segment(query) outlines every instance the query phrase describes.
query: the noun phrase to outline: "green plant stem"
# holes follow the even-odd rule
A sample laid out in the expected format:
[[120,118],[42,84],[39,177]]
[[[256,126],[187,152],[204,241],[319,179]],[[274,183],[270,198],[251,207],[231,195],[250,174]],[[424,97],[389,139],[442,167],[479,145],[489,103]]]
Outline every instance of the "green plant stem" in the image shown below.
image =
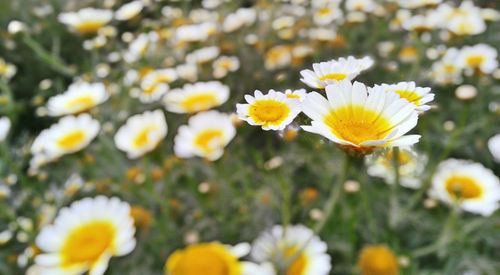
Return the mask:
[[392,162],[394,170],[394,175],[395,179],[392,185],[391,185],[390,208],[389,226],[394,229],[398,225],[400,218],[400,208],[398,198],[398,192],[400,181],[400,177],[399,168],[400,164],[399,159],[399,153],[400,155],[399,147],[394,147],[392,150],[393,155]]

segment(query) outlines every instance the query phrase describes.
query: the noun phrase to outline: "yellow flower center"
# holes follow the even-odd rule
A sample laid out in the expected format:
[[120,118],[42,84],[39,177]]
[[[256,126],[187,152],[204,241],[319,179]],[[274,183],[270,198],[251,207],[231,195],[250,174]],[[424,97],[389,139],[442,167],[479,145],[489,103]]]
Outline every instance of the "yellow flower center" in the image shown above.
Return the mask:
[[452,197],[466,199],[472,199],[480,197],[482,194],[482,189],[475,179],[468,176],[455,175],[447,179],[445,186],[447,191]]
[[57,144],[62,148],[66,150],[73,150],[79,147],[85,141],[86,135],[84,131],[82,130],[75,130],[64,135],[58,139]]
[[74,109],[78,111],[83,111],[95,106],[95,101],[93,97],[89,96],[79,96],[81,97],[77,97],[67,102],[66,107]]
[[334,135],[344,140],[352,143],[358,145],[366,141],[383,139],[390,133],[392,126],[388,120],[372,110],[364,108],[363,106],[354,106],[346,106],[331,110],[324,120],[325,124],[329,127]]
[[420,103],[421,96],[417,93],[413,91],[405,90],[396,90],[395,92],[401,97],[399,98],[405,99],[411,103],[413,103],[418,106]]
[[467,63],[470,67],[477,68],[481,66],[485,60],[485,57],[481,55],[470,55],[466,60]]
[[274,100],[268,99],[263,100],[257,100],[250,106],[249,111],[249,116],[253,119],[256,124],[268,126],[269,125],[273,125],[275,126],[281,124],[289,115],[291,111],[290,107],[286,104],[282,102]]
[[347,77],[347,74],[339,73],[331,73],[324,75],[319,78],[319,80],[323,81],[328,80],[334,80],[338,81],[343,80]]
[[219,129],[208,129],[199,133],[195,139],[194,142],[197,147],[206,152],[210,152],[218,147],[223,145],[223,139],[224,133]]
[[399,269],[396,257],[390,249],[385,246],[381,245],[377,245],[373,246],[369,246],[363,249],[360,255],[358,265],[360,267],[362,275],[396,275],[399,273]]
[[318,15],[320,16],[324,16],[329,15],[332,11],[332,9],[328,7],[324,7],[318,10]]
[[286,272],[286,275],[303,275],[306,268],[308,263],[307,258],[304,254],[300,252],[298,256],[297,253],[298,252],[300,248],[294,247],[290,247],[286,249],[285,250],[285,258],[287,259],[291,259],[291,257],[295,257]]
[[238,275],[242,272],[240,270],[240,265],[237,258],[231,254],[227,250],[223,245],[215,243],[209,243],[207,244],[201,244],[193,245],[183,250],[178,250],[169,257],[166,264],[166,270],[168,275],[198,275],[202,274],[211,275]]
[[135,148],[141,148],[146,146],[150,144],[151,140],[150,137],[151,133],[157,130],[159,128],[153,125],[152,125],[144,127],[139,133],[138,133],[133,141],[133,144]]
[[69,267],[73,265],[91,265],[97,261],[101,257],[104,252],[113,250],[114,243],[116,235],[116,230],[113,224],[107,221],[92,221],[92,222],[79,226],[71,231],[67,237],[61,249],[61,253],[63,265]]
[[[400,166],[403,166],[408,164],[413,160],[413,156],[407,151],[403,150],[400,150],[398,156],[398,162]],[[394,156],[393,149],[389,149],[383,156],[381,160],[384,165],[391,168],[393,167]]]
[[104,27],[104,23],[100,21],[89,21],[85,22],[82,22],[79,24],[75,26],[76,31],[83,34],[87,34],[96,33],[103,25]]
[[200,93],[190,96],[186,98],[181,102],[181,106],[186,110],[189,112],[195,112],[207,110],[213,107],[218,105],[218,101],[215,95],[211,92],[207,92],[205,93]]
[[290,93],[285,95],[288,97],[286,98],[295,99],[300,99],[300,96],[296,94]]
[[454,73],[457,69],[457,67],[451,64],[445,64],[443,68],[446,73]]

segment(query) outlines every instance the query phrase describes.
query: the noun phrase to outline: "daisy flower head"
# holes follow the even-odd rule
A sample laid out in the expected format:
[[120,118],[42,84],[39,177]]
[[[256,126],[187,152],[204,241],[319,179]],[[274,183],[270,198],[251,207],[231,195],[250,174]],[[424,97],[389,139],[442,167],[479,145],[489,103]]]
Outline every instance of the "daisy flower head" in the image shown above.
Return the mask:
[[124,21],[130,20],[134,18],[141,12],[144,7],[143,1],[139,0],[134,0],[136,1],[129,2],[121,6],[115,13],[115,17],[117,20]]
[[106,271],[110,258],[114,256],[123,256],[128,254],[135,248],[136,242],[134,238],[135,230],[128,203],[122,201],[117,198],[109,198],[102,196],[92,198],[86,198],[75,202],[60,210],[53,224],[43,227],[36,239],[36,244],[43,252],[35,258],[36,264],[43,267],[43,275],[63,275],[81,274],[87,271],[93,275],[102,275]]
[[228,86],[224,85],[220,82],[216,81],[211,81],[209,82],[199,82],[192,84],[185,84],[182,89],[174,89],[165,95],[163,101],[167,110],[174,113],[194,113],[208,110],[221,105],[228,100],[230,91]]
[[6,139],[11,127],[11,122],[9,118],[7,117],[0,117],[0,142],[2,142]]
[[335,20],[341,18],[342,18],[343,14],[341,9],[339,6],[339,2],[332,2],[320,6],[318,7],[314,10],[313,19],[315,24],[320,25],[327,25],[331,23]]
[[284,228],[278,225],[272,228],[268,231],[263,232],[253,243],[251,255],[257,262],[264,263],[268,262],[277,267],[289,262],[289,264],[285,273],[289,275],[325,275],[329,274],[331,268],[330,257],[327,253],[327,245],[316,236],[312,230],[302,225],[295,225]]
[[306,98],[307,93],[305,89],[298,89],[296,90],[286,89],[285,92],[286,97],[290,99],[295,99],[301,102]]
[[462,65],[457,63],[456,61],[460,53],[458,49],[454,48],[450,48],[446,50],[446,51],[442,59],[436,62],[432,66],[432,70],[430,74],[432,81],[439,84],[443,85],[454,84],[458,84],[462,82]]
[[361,270],[361,275],[399,275],[399,266],[397,257],[392,250],[385,245],[368,245],[363,248],[359,256],[358,265]]
[[465,160],[453,159],[449,159],[440,163],[437,170],[432,179],[432,186],[429,192],[429,196],[440,200],[447,204],[452,205],[456,203],[464,210],[468,212],[489,216],[499,207],[500,195],[500,181],[491,170],[488,169],[481,164]]
[[114,137],[114,140],[117,148],[127,153],[127,156],[132,159],[137,158],[155,149],[158,145],[165,137],[167,133],[167,124],[163,113],[160,109],[153,111],[147,111],[141,114],[135,115],[129,118],[125,124],[119,129]]
[[195,156],[202,157],[212,161],[216,160],[223,155],[225,146],[234,138],[236,131],[231,119],[229,115],[215,111],[208,111],[196,114],[189,119],[188,125],[184,125],[179,127],[178,133],[174,141],[175,142],[174,149],[176,156],[183,158],[187,158]]
[[49,115],[53,116],[57,116],[80,113],[88,110],[106,101],[110,97],[103,83],[91,83],[80,81],[70,85],[64,93],[52,97],[48,100],[47,107]]
[[364,83],[344,81],[326,86],[326,94],[327,98],[315,92],[309,93],[302,104],[302,111],[312,119],[311,126],[301,126],[306,131],[321,135],[338,144],[349,152],[357,154],[365,154],[370,153],[376,149],[397,146],[411,145],[419,141],[420,135],[404,135],[416,126],[418,118],[414,105],[394,94],[389,93],[379,89],[372,90],[369,94]]
[[215,78],[221,78],[225,77],[228,73],[229,72],[233,72],[239,69],[240,65],[240,63],[239,59],[235,56],[222,56],[217,59],[214,62],[212,68],[213,66],[213,74]]
[[333,60],[325,62],[315,63],[313,65],[313,70],[306,69],[301,71],[300,73],[302,77],[300,81],[313,88],[324,89],[329,84],[344,80],[352,80],[362,71],[372,66],[374,62],[370,57],[366,57],[359,59],[350,56],[347,58],[341,58],[338,60]]
[[4,77],[8,79],[12,78],[15,75],[17,71],[17,69],[15,65],[8,63],[2,58],[0,56],[0,77]]
[[74,116],[66,116],[62,118],[48,129],[43,130],[36,138],[33,143],[31,149],[31,153],[35,155],[41,154],[48,159],[55,159],[63,155],[73,153],[81,150],[90,144],[90,143],[97,135],[100,129],[100,123],[87,114],[82,114],[76,117]]
[[296,116],[300,113],[300,102],[294,98],[290,98],[285,94],[279,91],[271,90],[265,95],[260,91],[256,90],[253,96],[249,95],[245,95],[246,104],[237,104],[237,113],[239,118],[254,126],[261,126],[263,130],[282,130],[293,121]]
[[162,69],[149,72],[142,78],[141,85],[141,91],[136,95],[142,103],[151,103],[159,100],[166,94],[169,89],[169,84],[176,80],[178,77],[176,69]]
[[391,92],[397,94],[400,98],[405,99],[411,103],[415,105],[415,109],[420,112],[424,112],[430,109],[430,105],[425,105],[430,102],[434,99],[434,94],[429,92],[431,92],[431,88],[427,87],[420,87],[416,86],[415,82],[401,82],[394,84],[385,84],[377,85],[371,90],[380,89],[386,92]]
[[113,12],[109,10],[90,8],[85,8],[76,12],[72,12],[64,13],[60,14],[58,18],[60,22],[64,24],[69,26],[72,30],[82,34],[92,34],[97,33],[98,30],[103,27],[112,20],[113,16]]
[[173,252],[168,258],[165,264],[164,270],[166,275],[198,275],[202,274],[211,275],[253,275],[257,274],[268,275],[275,275],[267,272],[264,268],[261,268],[255,264],[248,262],[240,261],[239,258],[246,256],[250,251],[250,245],[246,243],[242,243],[234,246],[226,245],[216,242],[193,244],[183,249],[179,249]]
[[491,46],[484,44],[478,44],[473,46],[467,46],[461,49],[458,58],[457,63],[462,67],[470,71],[478,71],[487,74],[491,73],[498,68],[498,63],[497,58],[498,54],[496,49]]

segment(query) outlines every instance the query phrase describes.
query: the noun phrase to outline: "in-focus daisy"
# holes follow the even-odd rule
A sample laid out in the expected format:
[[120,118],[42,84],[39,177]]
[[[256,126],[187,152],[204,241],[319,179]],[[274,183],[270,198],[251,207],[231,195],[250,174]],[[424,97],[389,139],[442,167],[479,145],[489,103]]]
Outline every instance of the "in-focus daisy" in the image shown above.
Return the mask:
[[348,81],[344,81],[326,86],[326,98],[315,92],[309,93],[302,104],[302,109],[305,114],[312,119],[311,126],[301,126],[304,130],[321,135],[349,150],[359,153],[369,153],[378,148],[408,145],[418,142],[420,136],[416,135],[403,136],[409,131],[416,126],[418,118],[414,105],[390,93],[377,89],[368,93],[365,85],[358,82],[351,83]]
[[330,257],[327,253],[327,245],[319,239],[319,237],[314,235],[313,231],[302,225],[295,225],[284,228],[281,226],[275,226],[271,229],[263,233],[254,241],[251,254],[252,258],[261,263],[268,262],[272,263],[276,267],[280,267],[289,264],[284,274],[295,275],[325,275],[329,274],[331,268]]
[[[420,187],[421,183],[421,177],[425,169],[427,161],[426,155],[418,153],[410,147],[400,147],[398,163],[399,164],[398,171],[400,176],[399,181],[402,186],[415,189]],[[367,171],[370,176],[383,178],[388,184],[395,184],[394,153],[394,149],[391,148],[386,150],[382,150],[379,154],[375,153],[366,157],[365,160],[367,167]]]
[[64,13],[60,14],[58,18],[60,22],[69,26],[73,30],[79,33],[86,34],[90,34],[95,33],[101,28],[111,21],[113,17],[113,12],[109,10],[90,8],[85,8],[76,12],[72,12]]
[[431,88],[427,87],[420,87],[416,86],[415,82],[398,82],[400,83],[388,85],[388,84],[375,85],[373,90],[377,89],[381,89],[386,92],[392,92],[396,94],[401,98],[406,100],[415,105],[416,110],[421,112],[429,110],[430,106],[425,104],[431,102],[434,98],[434,94],[429,92],[431,92]]
[[0,142],[3,142],[6,138],[10,130],[11,126],[11,122],[9,118],[7,117],[0,117]]
[[130,2],[123,5],[115,12],[115,18],[118,20],[124,21],[132,19],[138,15],[142,10],[144,6],[143,2],[140,0],[136,0],[131,2]]
[[165,275],[198,275],[202,274],[209,275],[274,275],[253,263],[240,261],[239,258],[246,256],[250,250],[250,246],[244,243],[233,246],[226,245],[216,242],[204,243],[190,245],[184,249],[179,249],[173,252],[168,258],[165,264]]
[[202,157],[212,161],[221,157],[224,152],[225,146],[234,138],[236,131],[229,115],[215,111],[209,111],[205,112],[199,113],[190,118],[188,124],[179,127],[178,133],[175,139],[174,151],[177,157],[187,158],[195,156]]
[[283,130],[287,125],[291,123],[296,116],[300,113],[300,102],[295,99],[289,97],[282,92],[271,90],[264,96],[261,91],[256,90],[253,96],[249,95],[245,95],[246,104],[237,104],[237,112],[240,119],[247,121],[250,125],[261,126],[263,130]]
[[313,70],[306,69],[301,71],[300,73],[302,77],[301,81],[313,88],[324,89],[327,85],[338,81],[354,79],[360,72],[372,66],[374,62],[370,57],[365,57],[361,59],[357,59],[351,56],[347,58],[341,58],[338,60],[334,60],[313,64]]
[[479,44],[472,46],[467,46],[461,49],[458,58],[457,63],[461,65],[461,67],[474,71],[479,71],[483,73],[488,74],[492,73],[494,70],[498,68],[497,54],[497,50],[489,45],[483,44]]
[[87,198],[74,202],[68,207],[61,209],[53,224],[43,228],[36,239],[36,244],[44,252],[37,256],[35,260],[37,265],[44,267],[41,274],[52,275],[63,275],[81,274],[87,271],[93,275],[101,275],[105,273],[110,258],[114,256],[123,256],[130,253],[135,247],[136,243],[134,236],[135,231],[129,205],[116,198],[109,198],[102,196],[94,198]]
[[500,134],[496,134],[495,136],[491,137],[488,141],[488,148],[495,161],[500,163]]
[[52,97],[48,100],[47,107],[49,115],[54,116],[58,116],[70,114],[74,114],[86,111],[106,101],[109,97],[109,96],[103,83],[91,83],[81,81],[71,84],[69,87],[63,94],[57,95]]
[[361,275],[399,275],[399,267],[398,260],[396,256],[387,246],[383,245],[369,245],[364,247],[359,256],[358,265],[361,270]]
[[499,207],[500,195],[500,181],[491,170],[488,169],[481,164],[465,160],[449,159],[440,163],[437,170],[432,179],[432,186],[429,192],[429,196],[440,200],[450,205],[457,203],[463,210],[485,216],[489,216]]
[[63,155],[79,151],[89,145],[92,140],[97,136],[100,126],[99,122],[87,114],[82,114],[76,117],[74,116],[66,116],[62,118],[48,129],[43,130],[34,141],[31,148],[32,154],[36,155],[40,154],[49,159],[54,159]]
[[145,103],[149,103],[154,102],[159,100],[166,94],[169,89],[169,84],[176,80],[178,77],[176,69],[161,69],[159,70],[154,70],[149,72],[142,78],[141,85],[141,91],[134,96],[138,97],[141,102]]
[[176,113],[194,113],[207,110],[221,105],[226,102],[229,96],[229,87],[217,81],[211,81],[209,82],[199,82],[192,84],[185,84],[182,89],[174,89],[166,94],[163,101],[167,110]]
[[163,140],[167,133],[167,124],[163,113],[160,109],[155,111],[147,111],[141,114],[131,116],[127,121],[117,132],[114,139],[117,148],[127,153],[127,156],[132,159],[137,158],[155,149],[159,143]]

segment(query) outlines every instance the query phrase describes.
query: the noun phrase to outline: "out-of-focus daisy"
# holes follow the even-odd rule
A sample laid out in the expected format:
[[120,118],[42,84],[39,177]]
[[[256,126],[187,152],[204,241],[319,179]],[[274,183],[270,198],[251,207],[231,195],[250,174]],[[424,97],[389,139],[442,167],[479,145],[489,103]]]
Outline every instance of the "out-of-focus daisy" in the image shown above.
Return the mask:
[[[427,156],[418,153],[410,147],[400,147],[398,162],[398,170],[400,178],[400,184],[405,187],[415,189],[420,187],[421,183],[421,177],[424,171],[427,161]],[[365,158],[368,174],[371,176],[383,178],[388,184],[395,184],[394,155],[394,149],[392,148],[380,152],[379,154],[373,154]]]
[[374,11],[376,9],[377,5],[373,0],[347,0],[345,4],[346,9],[349,11],[354,11],[370,13]]
[[140,92],[136,95],[142,103],[149,103],[154,102],[159,100],[166,94],[169,89],[169,84],[176,80],[178,77],[176,69],[162,69],[149,72],[142,78],[141,84],[141,88]]
[[7,117],[0,117],[0,142],[3,142],[6,138],[9,133],[11,126],[11,122],[9,118]]
[[206,41],[211,35],[215,34],[216,30],[213,25],[213,24],[209,22],[205,22],[205,23],[190,25],[179,26],[175,32],[175,38],[178,43],[201,42]]
[[491,137],[488,141],[488,148],[495,161],[500,163],[500,134],[496,134],[495,136]]
[[89,114],[82,114],[76,117],[74,116],[66,116],[62,118],[48,129],[43,130],[34,141],[31,148],[31,151],[34,155],[41,154],[50,159],[54,159],[63,155],[79,151],[89,145],[92,140],[96,137],[100,129],[100,125],[98,121],[93,119]]
[[216,111],[209,111],[196,114],[189,119],[188,125],[184,125],[179,127],[177,136],[175,138],[174,151],[177,157],[187,158],[195,156],[202,157],[212,161],[221,157],[224,152],[225,146],[234,138],[236,131],[232,123],[230,116]]
[[307,93],[305,89],[299,89],[295,90],[287,89],[285,92],[286,97],[290,99],[295,99],[301,102],[306,98]]
[[138,60],[146,54],[151,47],[152,43],[156,39],[151,35],[147,33],[140,33],[135,39],[131,41],[126,52],[124,54],[124,60],[129,63],[132,63]]
[[124,21],[132,19],[138,15],[142,10],[144,6],[143,2],[140,0],[134,0],[136,1],[129,2],[121,6],[115,13],[115,18],[118,20]]
[[314,235],[313,231],[302,225],[295,225],[284,228],[281,226],[275,226],[268,231],[264,232],[253,242],[251,257],[261,263],[268,262],[272,263],[275,267],[280,267],[289,262],[289,264],[285,274],[316,275],[325,275],[329,274],[331,268],[330,257],[327,253],[327,247],[326,243],[322,242],[319,237]]
[[192,84],[185,84],[182,89],[174,89],[165,95],[164,102],[166,109],[171,112],[178,113],[194,113],[207,110],[221,105],[226,102],[229,96],[229,87],[217,81],[212,81],[208,82],[199,82]]
[[116,198],[109,198],[102,196],[94,198],[87,198],[74,202],[68,207],[61,209],[53,224],[43,228],[36,239],[37,246],[44,252],[36,257],[36,264],[44,268],[42,274],[59,274],[72,275],[81,274],[87,271],[93,275],[101,275],[105,273],[110,258],[114,256],[123,256],[130,253],[135,247],[136,243],[134,236],[135,230],[132,217],[130,215],[130,206]]
[[403,136],[409,131],[416,126],[418,118],[415,106],[407,101],[396,96],[378,89],[368,93],[365,85],[358,82],[352,84],[347,80],[326,86],[326,98],[315,92],[309,93],[302,104],[302,109],[305,114],[312,119],[312,126],[301,126],[304,130],[321,135],[349,150],[361,153],[369,153],[375,149],[388,147],[410,145],[418,142],[420,135]]
[[178,73],[179,78],[186,80],[190,82],[195,82],[198,78],[198,68],[195,64],[188,63],[184,64],[181,64],[176,67],[177,75]]
[[361,270],[361,275],[399,275],[399,267],[398,260],[396,256],[387,246],[383,245],[369,245],[364,247],[359,256],[358,265]]
[[467,46],[461,49],[458,58],[457,63],[464,68],[474,71],[479,71],[483,73],[488,74],[492,73],[494,70],[498,68],[498,63],[497,58],[498,54],[496,49],[488,45],[484,44],[478,44],[473,46]]
[[357,76],[361,71],[365,70],[373,65],[373,60],[369,57],[365,57],[361,59],[357,59],[351,56],[347,58],[341,58],[338,60],[334,60],[313,64],[313,70],[306,69],[301,71],[300,73],[302,77],[301,81],[313,88],[324,89],[328,84],[344,80],[351,80]]
[[331,42],[335,40],[337,36],[336,29],[323,27],[324,28],[313,28],[309,29],[308,34],[311,40],[314,40],[322,42]]
[[453,84],[457,84],[461,83],[462,79],[462,69],[461,65],[456,62],[459,54],[459,50],[455,48],[449,48],[444,55],[441,60],[436,62],[432,65],[431,78],[433,82],[444,85]]
[[256,13],[255,9],[249,8],[240,8],[234,13],[232,13],[225,17],[222,27],[223,31],[228,33],[233,32],[239,29],[244,26],[248,26],[252,25],[255,21],[257,17],[257,13]]
[[168,258],[165,264],[165,274],[170,275],[197,275],[201,274],[212,275],[253,275],[257,274],[268,275],[272,275],[272,273],[268,273],[263,269],[260,268],[255,264],[249,262],[239,261],[239,258],[246,256],[250,250],[250,246],[244,243],[233,246],[225,245],[215,242],[203,243],[190,245],[184,249],[179,249],[173,252]]
[[79,33],[86,34],[90,34],[97,33],[98,30],[103,27],[112,20],[113,16],[113,12],[109,10],[90,8],[85,8],[76,12],[72,12],[64,13],[60,14],[58,18],[60,22],[69,26],[73,30]]
[[266,69],[271,70],[273,70],[283,68],[291,64],[292,58],[291,47],[287,45],[278,45],[271,48],[266,52],[265,57],[265,65]]
[[457,35],[475,35],[484,32],[486,29],[486,25],[481,16],[481,9],[475,6],[472,1],[463,1],[459,7],[455,7],[446,3],[440,4],[435,11],[430,14],[439,21],[441,26]]
[[416,15],[411,17],[407,18],[402,22],[402,26],[404,30],[419,32],[417,33],[427,32],[437,28],[438,24],[436,17],[435,17],[428,15]]
[[220,57],[214,61],[213,66],[213,74],[215,78],[222,78],[226,76],[228,72],[233,72],[239,69],[240,65],[239,59],[235,56],[222,56]]
[[375,85],[374,89],[381,89],[386,92],[392,92],[396,94],[401,98],[406,100],[415,105],[416,110],[421,112],[429,110],[430,106],[425,104],[431,102],[434,98],[434,94],[429,92],[431,92],[431,88],[427,87],[417,87],[415,82],[398,82],[400,83],[390,85],[388,84]]
[[329,24],[335,20],[341,18],[343,14],[342,15],[342,11],[339,6],[339,2],[331,2],[331,3],[321,6],[314,10],[313,19],[316,25],[325,25]]
[[103,83],[91,83],[80,81],[72,84],[69,87],[64,93],[52,97],[48,100],[47,107],[49,115],[54,116],[58,116],[70,114],[74,114],[86,111],[106,101],[109,97],[109,96]]
[[187,63],[198,64],[203,64],[208,62],[214,59],[219,55],[220,51],[219,47],[215,46],[209,46],[211,47],[207,47],[196,50],[190,53],[186,56],[186,61]]
[[401,7],[411,9],[415,9],[428,6],[435,6],[441,3],[443,1],[441,0],[398,0],[397,2]]
[[429,192],[429,196],[440,200],[450,205],[457,203],[463,210],[485,216],[489,216],[499,207],[500,195],[500,182],[493,172],[485,167],[481,164],[465,160],[449,159],[440,163],[437,170],[432,179],[432,186]]
[[117,148],[127,153],[127,156],[132,159],[137,158],[155,149],[159,143],[163,140],[167,133],[167,124],[163,113],[160,109],[155,111],[147,111],[141,114],[131,116],[127,121],[117,132],[114,139]]
[[283,130],[287,125],[291,123],[296,116],[300,113],[300,108],[299,101],[293,98],[290,98],[282,92],[271,90],[264,96],[261,91],[256,90],[253,96],[249,95],[245,95],[246,104],[237,104],[237,112],[240,119],[247,121],[250,125],[261,126],[263,130]]
[[0,58],[0,76],[9,79],[13,77],[16,74],[17,70],[16,66],[6,62],[3,58]]

